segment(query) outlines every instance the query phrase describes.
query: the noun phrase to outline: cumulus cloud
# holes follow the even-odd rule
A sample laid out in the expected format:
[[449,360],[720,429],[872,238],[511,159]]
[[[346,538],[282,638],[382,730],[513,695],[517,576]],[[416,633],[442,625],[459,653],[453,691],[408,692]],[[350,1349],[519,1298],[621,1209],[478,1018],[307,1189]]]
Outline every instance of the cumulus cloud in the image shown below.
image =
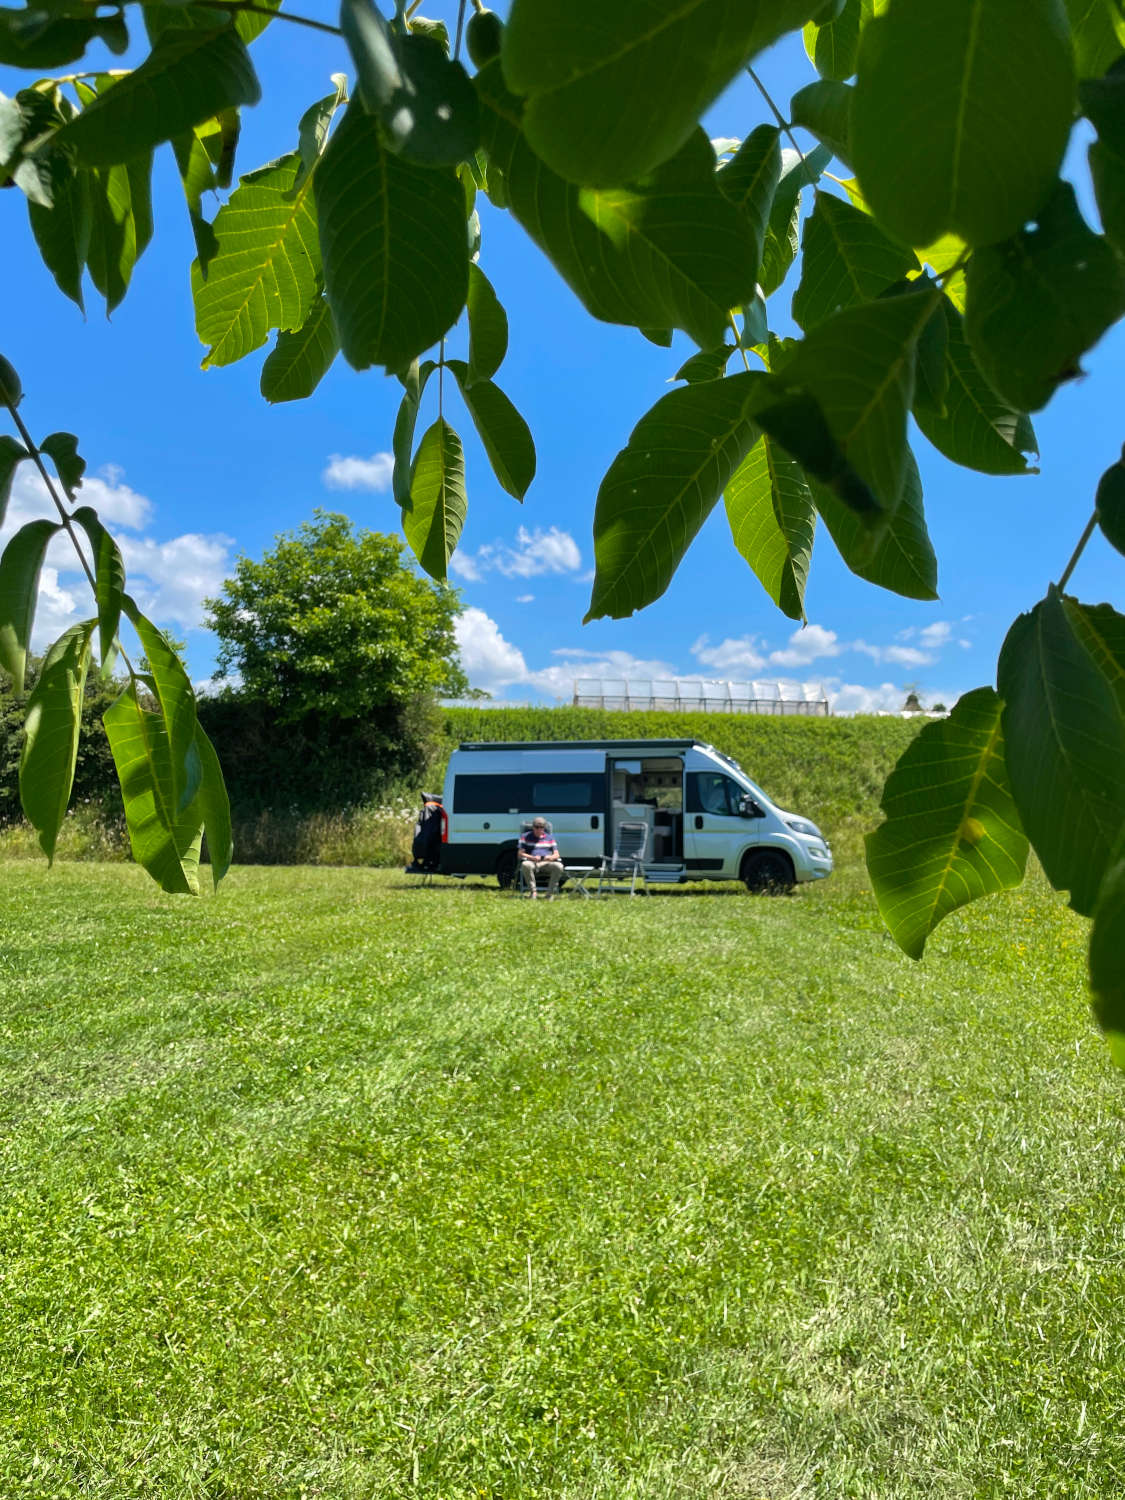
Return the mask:
[[462,666],[472,685],[491,692],[527,680],[528,670],[522,652],[503,637],[495,621],[481,609],[470,606],[456,620],[455,631]]
[[952,635],[953,627],[950,622],[937,621],[921,629],[919,633],[919,641],[924,649],[937,650],[948,643]]
[[378,452],[367,458],[332,454],[322,474],[322,481],[327,488],[337,490],[365,490],[383,492],[391,487],[394,462],[391,452]]
[[[231,538],[223,534],[185,534],[162,542],[145,533],[153,524],[156,509],[152,501],[123,482],[122,471],[113,465],[86,479],[78,494],[82,503],[91,505],[118,542],[125,564],[130,590],[144,612],[158,623],[188,630],[201,626],[203,598],[217,593],[230,569]],[[71,624],[94,613],[93,603],[69,538],[61,532],[49,544],[41,577],[32,642],[33,649],[40,650]],[[55,516],[55,508],[38,474],[26,464],[17,471],[4,527],[0,530],[0,545],[29,520]]]
[[578,572],[582,562],[580,551],[571,534],[557,527],[528,529],[522,526],[517,531],[514,545],[497,542],[483,545],[474,554],[457,552],[450,563],[451,569],[466,581],[479,581],[485,573],[494,571],[511,578],[528,578],[549,574],[561,575]]
[[840,643],[836,632],[815,624],[811,624],[792,633],[787,647],[770,652],[769,662],[775,665],[794,667],[808,664],[817,659],[835,657],[848,648]]
[[931,664],[935,659],[933,655],[914,647],[897,645],[885,646],[871,645],[861,640],[856,640],[848,649],[870,656],[875,662],[886,662],[906,666],[918,666]]
[[702,634],[691,647],[691,652],[702,666],[709,667],[726,676],[748,675],[765,665],[766,659],[759,648],[761,643],[753,637],[727,638],[712,647],[707,636]]

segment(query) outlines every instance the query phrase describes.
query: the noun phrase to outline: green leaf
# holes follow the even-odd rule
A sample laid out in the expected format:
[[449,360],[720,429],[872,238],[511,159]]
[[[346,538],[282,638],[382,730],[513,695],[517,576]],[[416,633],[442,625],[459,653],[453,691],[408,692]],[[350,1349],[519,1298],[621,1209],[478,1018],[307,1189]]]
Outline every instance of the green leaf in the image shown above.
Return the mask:
[[422,396],[429,377],[437,367],[434,361],[428,360],[420,364],[414,360],[403,378],[404,394],[396,417],[392,447],[394,459],[392,487],[395,500],[403,509],[410,505],[412,471],[413,439]]
[[490,380],[480,378],[470,381],[468,366],[460,360],[447,360],[447,366],[453,372],[495,475],[502,488],[521,501],[535,475],[536,457],[533,439],[526,422],[502,390]]
[[727,483],[724,493],[726,512],[735,546],[749,564],[772,600],[790,619],[804,619],[804,594],[813,543],[816,515],[808,482],[799,465],[767,433],[762,435]]
[[106,300],[107,313],[111,313],[124,299],[138,255],[137,226],[133,211],[131,182],[127,166],[119,165],[104,169],[93,169],[86,173],[90,189],[91,225],[88,253],[88,268],[93,284]]
[[1088,157],[1098,210],[1106,235],[1120,254],[1125,248],[1125,65],[1113,67],[1106,77],[1082,81],[1079,91],[1082,110],[1097,130],[1098,137],[1089,148]]
[[164,634],[143,615],[129,596],[124,594],[121,608],[136,630],[149,663],[153,691],[160,708],[160,720],[167,740],[168,758],[159,780],[156,793],[170,827],[192,800],[197,788],[200,771],[197,758],[192,762],[189,757],[195,738],[197,720],[194,692],[182,663]]
[[913,455],[908,453],[906,481],[899,506],[884,527],[873,532],[849,505],[820,483],[812,485],[816,506],[848,568],[860,578],[904,597],[923,600],[937,599],[937,562],[925,522],[921,480]]
[[866,838],[867,867],[881,915],[894,938],[911,958],[921,958],[927,937],[948,913],[985,895],[1018,886],[1024,877],[1028,846],[1007,778],[1001,700],[991,688],[983,687],[961,696],[948,718],[928,723],[900,758],[885,784],[881,806],[887,820]]
[[332,312],[326,298],[322,294],[313,304],[304,324],[299,330],[279,332],[275,347],[263,364],[260,385],[262,395],[271,404],[307,398],[316,388],[338,353],[339,344]]
[[20,462],[31,457],[27,449],[14,438],[7,434],[0,434],[0,526],[3,525],[15,473]]
[[313,307],[320,284],[320,250],[310,176],[300,190],[293,191],[300,163],[299,153],[294,152],[241,178],[239,186],[212,225],[218,247],[204,274],[198,261],[192,266],[192,288],[198,337],[210,346],[202,367],[229,365],[265,344],[271,329],[300,330]]
[[[175,814],[169,806],[168,769],[173,757],[162,715],[147,710],[139,703],[135,685],[131,681],[103,717],[121,788],[133,856],[167,893],[198,894],[198,865],[203,826],[197,797],[182,813]],[[202,782],[203,770],[198,751],[192,744],[198,782]]]
[[74,493],[80,486],[87,466],[85,461],[78,452],[78,439],[73,433],[55,432],[43,439],[39,445],[40,451],[51,458],[68,497],[72,498]]
[[919,269],[915,254],[887,237],[873,219],[840,198],[820,192],[812,215],[805,225],[801,280],[793,299],[793,317],[806,332],[841,309],[872,300],[910,271]]
[[0,95],[0,184],[9,179],[28,197],[29,202],[50,209],[57,194],[63,192],[72,175],[72,167],[68,156],[54,148],[55,133],[64,119],[51,93],[38,89],[21,89],[12,100]]
[[779,130],[774,126],[763,125],[758,127],[742,142],[734,156],[718,170],[717,183],[724,196],[743,211],[751,225],[755,250],[752,261],[756,269],[761,263],[773,204],[781,177],[782,161]]
[[1061,383],[1080,374],[1078,359],[1116,321],[1125,307],[1125,277],[1110,242],[1090,231],[1079,211],[1072,186],[1060,182],[1035,223],[1003,243],[976,250],[966,270],[965,334],[983,374],[996,392],[1017,407],[1030,411],[1041,409]]
[[807,53],[821,78],[844,81],[854,75],[862,24],[870,17],[872,6],[871,0],[848,0],[837,17],[822,25],[808,24],[804,29],[804,40]]
[[38,597],[39,579],[47,547],[54,535],[62,529],[61,524],[45,520],[36,520],[26,524],[10,538],[0,559],[0,665],[11,677],[16,696],[23,694],[27,656]]
[[1065,599],[1053,585],[1046,598],[1014,622],[1002,648],[998,668],[998,690],[1005,701],[1004,726],[1010,781],[1024,827],[1052,885],[1070,892],[1070,905],[1085,916],[1093,913],[1100,885],[1125,821],[1125,724],[1113,687],[1076,633],[1069,615],[1078,602]]
[[757,438],[760,431],[747,411],[766,376],[752,371],[719,380],[680,387],[663,396],[639,421],[602,481],[596,502],[594,537],[597,570],[586,620],[626,617],[664,594],[682,557]]
[[551,169],[570,181],[601,187],[636,181],[680,149],[707,107],[755,54],[816,13],[816,0],[682,0],[674,6],[655,3],[608,6],[601,0],[514,0],[503,36],[502,58],[505,77],[512,91],[529,97],[526,127],[531,146]]
[[440,417],[424,434],[412,467],[409,506],[403,510],[403,528],[407,541],[425,572],[440,582],[446,581],[449,560],[456,549],[467,513],[463,451],[458,433]]
[[771,208],[758,277],[763,294],[768,298],[782,283],[798,253],[801,191],[806,187],[815,185],[822,171],[833,158],[830,148],[819,145],[802,158],[794,151],[782,151],[782,172]]
[[508,323],[506,314],[489,280],[476,264],[470,264],[469,271],[467,306],[469,329],[468,379],[470,383],[482,378],[486,379],[494,375],[502,363],[508,347]]
[[[882,510],[892,514],[900,501],[907,469],[907,419],[914,393],[916,344],[926,322],[934,310],[934,298],[930,290],[885,298],[838,312],[811,330],[779,374],[771,375],[771,389],[810,395],[818,404],[842,456],[863,481]],[[764,412],[759,419],[767,431],[774,430]],[[793,455],[803,462],[802,452]]]
[[29,6],[23,12],[5,8],[0,14],[0,64],[29,69],[52,69],[80,59],[92,41],[100,39],[115,53],[122,54],[128,45],[128,34],[122,13],[86,18],[60,17],[51,21],[46,6]]
[[1125,45],[1125,17],[1115,0],[1065,0],[1070,26],[1077,73],[1081,79],[1100,78],[1121,55]]
[[1064,611],[1075,636],[1085,649],[1104,677],[1116,699],[1119,712],[1125,723],[1125,616],[1118,613],[1108,603],[1094,606],[1084,604],[1065,594],[1062,598]]
[[205,276],[217,248],[214,231],[202,213],[202,197],[205,192],[217,190],[218,185],[210,156],[198,127],[175,136],[171,142],[176,160],[187,205],[201,274]]
[[1125,838],[1116,850],[1104,876],[1095,909],[1089,949],[1089,969],[1095,1016],[1103,1030],[1121,1037],[1125,1032]]
[[386,150],[377,123],[352,101],[330,141],[316,173],[316,204],[326,289],[345,357],[358,370],[378,363],[397,371],[434,343],[457,321],[467,296],[468,270],[463,188],[453,169],[417,167]]
[[858,179],[876,217],[888,232],[910,245],[926,245],[952,229],[975,247],[1007,239],[1034,217],[1049,194],[1070,134],[1075,102],[1075,79],[1068,27],[1058,0],[952,0],[940,6],[897,1],[864,28],[851,115],[851,148]]
[[303,187],[305,179],[317,167],[326,147],[332,122],[339,107],[347,102],[346,76],[341,73],[331,74],[335,89],[334,93],[326,96],[307,109],[299,122],[299,138],[298,151],[302,161],[292,191],[297,192]]
[[104,676],[113,661],[126,580],[124,563],[116,543],[91,507],[81,506],[74,511],[71,519],[83,528],[89,540],[93,556],[99,631],[99,656]]
[[81,705],[90,656],[90,644],[95,621],[91,620],[71,627],[48,650],[36,685],[29,697],[19,775],[20,797],[25,816],[38,833],[39,844],[49,861],[53,861],[57,840],[71,795],[79,740]]
[[107,167],[129,161],[229,107],[259,102],[260,89],[245,46],[233,30],[214,31],[176,28],[162,33],[146,62],[87,104],[82,113],[58,132],[58,142],[72,147],[80,164]]
[[496,61],[475,76],[483,107],[483,134],[490,161],[490,175],[501,174],[513,215],[546,254],[595,318],[649,330],[681,328],[706,349],[722,342],[730,310],[753,296],[756,271],[754,234],[749,218],[719,190],[713,149],[701,129],[691,135],[682,149],[639,186],[604,192],[570,186],[534,155],[520,129],[520,101],[506,92]]
[[229,801],[219,759],[210,740],[201,726],[197,725],[195,744],[201,767],[201,778],[193,807],[205,830],[213,885],[215,891],[229,870],[234,852]]
[[923,433],[936,448],[954,462],[979,471],[994,474],[1022,474],[1039,472],[1029,466],[1025,453],[1037,453],[1036,437],[1026,413],[1020,412],[996,394],[981,373],[964,335],[961,314],[943,297],[942,307],[947,327],[945,359],[947,379],[943,410],[935,410],[932,402],[915,402],[914,415]]
[[356,67],[362,103],[379,120],[387,146],[405,159],[423,165],[451,165],[471,157],[478,147],[480,136],[479,105],[469,77],[459,62],[450,59],[438,39],[421,33],[393,33],[371,0],[341,0],[340,25]]
[[852,89],[847,83],[820,80],[804,87],[793,96],[790,105],[790,119],[792,124],[801,126],[815,136],[840,162],[850,165],[850,117]]
[[[1103,535],[1118,552],[1125,556],[1125,449],[1122,458],[1105,472],[1099,482],[1096,494],[1096,511],[1098,523]],[[2,516],[3,485],[0,481],[0,521]],[[2,480],[2,460],[0,460],[0,480]]]
[[90,174],[78,170],[56,187],[53,205],[48,208],[29,200],[28,207],[30,225],[42,258],[62,292],[84,310],[82,279],[89,249],[92,226],[92,212]]
[[695,383],[722,378],[735,346],[731,344],[724,344],[715,350],[701,351],[688,358],[675,373],[674,379]]

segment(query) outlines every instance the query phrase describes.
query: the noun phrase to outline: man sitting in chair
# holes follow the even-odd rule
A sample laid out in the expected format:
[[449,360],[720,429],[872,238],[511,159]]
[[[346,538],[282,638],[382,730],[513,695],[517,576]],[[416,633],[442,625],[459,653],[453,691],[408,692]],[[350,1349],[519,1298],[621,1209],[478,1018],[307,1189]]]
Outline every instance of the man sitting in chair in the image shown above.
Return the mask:
[[548,899],[554,899],[564,871],[557,844],[552,834],[547,831],[546,820],[538,816],[520,839],[518,850],[519,874],[521,885],[526,881],[533,899],[537,897],[537,875],[540,870],[548,874]]

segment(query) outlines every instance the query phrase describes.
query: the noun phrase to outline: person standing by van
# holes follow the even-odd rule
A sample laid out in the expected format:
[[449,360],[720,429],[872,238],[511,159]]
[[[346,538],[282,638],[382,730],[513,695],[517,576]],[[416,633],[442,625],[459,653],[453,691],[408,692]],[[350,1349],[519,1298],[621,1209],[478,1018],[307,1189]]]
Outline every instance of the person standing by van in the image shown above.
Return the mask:
[[528,881],[532,898],[537,898],[537,875],[540,870],[548,874],[548,899],[554,899],[564,870],[557,843],[547,828],[546,820],[539,817],[534,819],[529,829],[522,836],[518,847],[519,875]]

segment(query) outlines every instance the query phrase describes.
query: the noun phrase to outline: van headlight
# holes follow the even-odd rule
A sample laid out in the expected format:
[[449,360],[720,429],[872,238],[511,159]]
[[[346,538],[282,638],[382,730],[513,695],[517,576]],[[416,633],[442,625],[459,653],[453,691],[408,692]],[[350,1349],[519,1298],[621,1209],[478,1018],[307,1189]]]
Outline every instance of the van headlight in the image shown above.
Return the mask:
[[797,818],[786,819],[787,826],[795,832],[803,836],[819,839],[823,837],[819,829],[808,820]]

